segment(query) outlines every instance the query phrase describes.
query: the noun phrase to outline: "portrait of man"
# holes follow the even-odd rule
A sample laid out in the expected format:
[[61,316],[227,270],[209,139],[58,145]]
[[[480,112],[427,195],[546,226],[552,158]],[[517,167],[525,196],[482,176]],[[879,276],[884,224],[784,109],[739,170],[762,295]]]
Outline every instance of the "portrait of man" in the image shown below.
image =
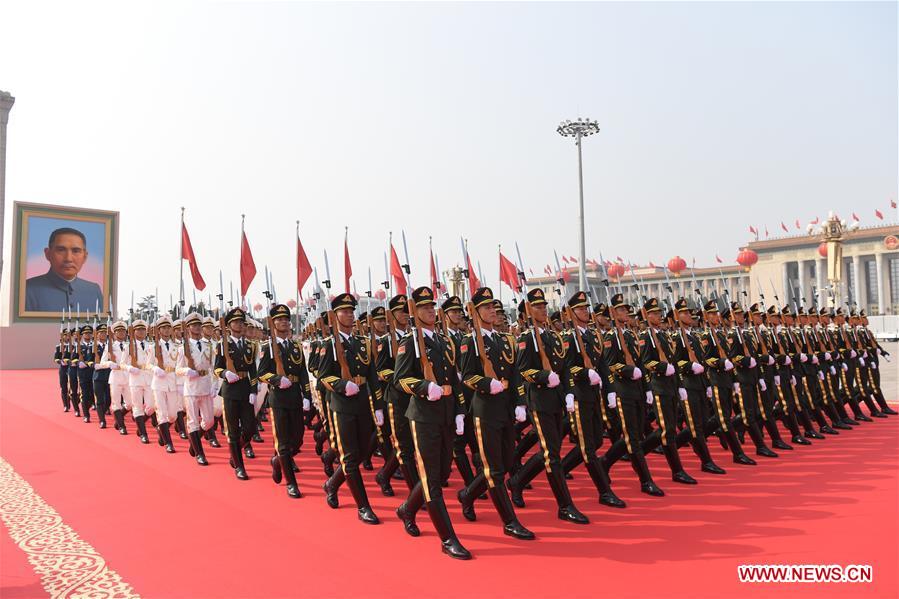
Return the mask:
[[17,203],[15,212],[16,266],[13,291],[16,320],[56,319],[71,311],[74,316],[79,310],[82,315],[105,312],[109,307],[109,296],[115,285],[117,261],[116,256],[118,225],[118,213],[73,207]]
[[26,279],[25,292],[25,311],[56,312],[81,306],[86,309],[103,304],[103,294],[101,288],[97,283],[79,278],[79,274],[88,258],[87,239],[80,230],[69,227],[63,227],[54,230],[50,235],[47,247],[43,250],[50,269],[44,274]]

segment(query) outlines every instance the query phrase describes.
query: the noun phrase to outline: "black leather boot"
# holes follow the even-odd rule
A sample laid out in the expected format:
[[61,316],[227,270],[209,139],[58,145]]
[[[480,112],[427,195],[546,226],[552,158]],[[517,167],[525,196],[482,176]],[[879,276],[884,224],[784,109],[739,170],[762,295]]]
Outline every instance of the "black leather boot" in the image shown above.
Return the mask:
[[203,450],[199,431],[194,431],[189,434],[189,439],[190,447],[189,452],[192,457],[195,457],[197,463],[202,466],[207,466],[208,462],[206,458]]
[[765,457],[774,458],[778,457],[778,454],[766,446],[765,442],[757,423],[753,421],[748,424],[747,428],[749,435],[755,446],[757,455]]
[[576,508],[573,503],[566,483],[560,468],[552,468],[547,474],[552,491],[559,507],[557,516],[561,520],[567,521],[579,524],[588,524],[590,520]]
[[90,422],[90,406],[88,401],[89,400],[85,399],[82,402],[82,406],[83,420],[86,424]]
[[279,457],[276,453],[270,459],[270,465],[272,469],[272,478],[275,484],[280,484],[282,480],[282,469]]
[[211,447],[216,448],[220,447],[220,444],[216,436],[215,430],[216,429],[212,428],[205,432],[205,437]]
[[466,560],[471,559],[471,554],[459,541],[454,532],[443,498],[439,497],[427,503],[427,510],[430,517],[441,540],[442,552],[455,559]]
[[626,508],[626,503],[617,496],[611,488],[611,483],[606,472],[602,468],[600,461],[596,458],[587,462],[585,466],[595,486],[599,492],[599,501],[601,504],[616,508]]
[[468,521],[476,521],[476,514],[474,508],[474,500],[488,488],[488,482],[483,471],[474,477],[470,485],[459,490],[457,496],[462,508],[462,514]]
[[172,423],[166,422],[160,424],[158,429],[161,433],[163,437],[164,446],[167,453],[175,453],[175,449],[172,441],[170,428]]
[[505,488],[495,486],[487,491],[504,525],[504,534],[522,540],[532,540],[536,538],[533,532],[524,527],[517,519],[513,506]]
[[756,462],[747,456],[737,438],[733,428],[729,428],[725,431],[721,431],[722,436],[727,437],[728,443],[731,449],[734,463],[744,465],[756,465]]
[[726,474],[726,471],[715,463],[712,459],[707,445],[704,438],[695,438],[690,442],[695,454],[700,458],[702,471],[708,473],[720,475]]
[[290,457],[286,455],[278,456],[281,468],[286,485],[287,495],[292,498],[299,498],[302,496],[299,490],[296,478],[296,476],[290,463]]
[[694,478],[684,471],[676,446],[672,443],[668,443],[667,445],[663,445],[663,450],[670,469],[672,473],[672,480],[677,483],[694,485],[698,483]]
[[113,413],[114,421],[114,425],[121,435],[127,435],[127,430],[125,426],[124,416],[124,412],[121,410],[115,410]]
[[339,488],[345,481],[345,475],[342,467],[339,467],[330,478],[322,485],[326,495],[326,503],[333,509],[337,509],[339,506],[338,493]]
[[643,454],[640,452],[631,454],[631,461],[632,467],[639,478],[641,485],[641,492],[656,497],[663,497],[664,493],[654,482]]
[[137,426],[139,439],[141,443],[148,444],[149,442],[145,424],[146,420],[146,416],[138,416],[135,418],[136,426]]
[[[234,469],[236,477],[240,480],[248,480],[249,478],[245,469],[243,458],[243,454],[239,442],[229,442],[230,457],[229,464]],[[201,448],[198,430],[190,434],[197,436],[197,443]]]
[[523,497],[523,491],[544,467],[544,459],[542,453],[539,451],[532,455],[518,471],[507,480],[506,484],[511,496],[511,500],[514,505],[519,508],[525,507],[525,503]]
[[361,473],[358,470],[346,475],[346,481],[357,506],[359,520],[366,524],[371,524],[373,525],[380,524],[380,521],[371,508],[368,499]]
[[416,537],[420,536],[420,530],[416,522],[416,515],[423,503],[423,490],[420,482],[411,492],[408,498],[396,509],[396,513],[403,523],[405,532],[411,536]]

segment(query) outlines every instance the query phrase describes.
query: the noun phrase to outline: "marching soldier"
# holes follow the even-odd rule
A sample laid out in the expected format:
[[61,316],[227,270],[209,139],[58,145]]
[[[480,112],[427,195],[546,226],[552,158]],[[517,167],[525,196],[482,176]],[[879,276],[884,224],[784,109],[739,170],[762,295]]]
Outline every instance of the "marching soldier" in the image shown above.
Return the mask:
[[[792,442],[799,445],[812,445],[806,437],[822,436],[812,429],[810,421],[804,411],[802,403],[796,389],[796,379],[793,370],[797,352],[792,344],[786,329],[782,324],[781,313],[776,306],[772,305],[767,309],[767,319],[772,328],[771,334],[773,342],[773,346],[777,352],[775,359],[778,366],[778,373],[775,378],[775,386],[785,408],[785,413],[790,412],[786,422],[792,436]],[[800,431],[799,423],[804,425],[806,429],[805,437]]]
[[504,534],[524,540],[531,540],[536,536],[519,523],[505,485],[505,476],[510,471],[513,461],[515,422],[523,422],[526,418],[524,387],[515,364],[516,345],[514,339],[495,330],[495,307],[491,288],[481,287],[472,294],[470,306],[472,330],[460,343],[462,382],[473,390],[470,410],[483,467],[468,485],[460,490],[457,495],[465,518],[472,521],[477,519],[472,502],[487,490],[504,526]]
[[152,350],[151,342],[147,341],[147,324],[144,320],[138,319],[133,322],[132,329],[134,338],[133,345],[134,355],[128,354],[124,356],[128,361],[119,363],[128,374],[132,415],[137,426],[140,443],[149,444],[146,426],[146,420],[148,416],[154,413],[154,405],[152,395],[149,389],[149,375],[148,368],[152,368],[151,360]]
[[[390,483],[390,478],[398,465],[397,461],[393,454],[393,449],[389,419],[382,419],[379,425],[374,414],[371,414],[376,426],[366,454],[370,469],[370,460],[376,449],[380,451],[384,463],[376,476],[376,480],[385,496],[394,496],[394,491]],[[370,339],[376,349],[376,364],[381,361],[380,352],[385,350],[383,340],[388,333],[385,308],[380,305],[371,309],[371,330],[367,330],[366,334]],[[388,383],[379,377],[378,388],[383,398],[387,391]]]
[[641,492],[658,497],[664,496],[664,492],[654,483],[643,452],[642,443],[644,432],[645,404],[654,403],[653,391],[646,385],[640,360],[639,340],[634,332],[626,327],[631,312],[622,294],[618,293],[611,298],[610,312],[615,324],[603,336],[603,355],[609,367],[611,380],[616,392],[616,402],[623,436],[631,464],[641,483]]
[[[301,344],[291,338],[291,311],[285,304],[276,304],[271,307],[269,314],[272,327],[271,340],[263,350],[259,366],[259,379],[269,385],[269,400],[272,411],[272,434],[274,439],[275,455],[271,458],[272,478],[279,485],[282,479],[286,480],[288,497],[301,498],[295,474],[297,470],[292,457],[298,453],[303,431],[302,413],[311,409],[311,390],[305,358]],[[274,352],[279,352],[277,357]]]
[[350,293],[343,293],[333,299],[331,305],[337,326],[330,339],[326,339],[320,351],[318,370],[321,382],[327,393],[335,439],[340,456],[341,466],[324,485],[329,506],[337,508],[337,490],[344,479],[356,502],[359,520],[367,524],[380,524],[380,520],[371,509],[362,477],[359,468],[363,452],[368,446],[372,430],[372,423],[370,402],[374,402],[376,418],[383,419],[382,397],[378,396],[377,378],[371,345],[367,338],[353,334],[356,300]]
[[424,502],[430,518],[440,538],[443,552],[453,558],[467,560],[472,556],[461,544],[454,531],[442,493],[442,481],[449,477],[454,433],[461,435],[464,431],[464,402],[457,373],[454,350],[449,341],[435,332],[436,316],[435,301],[431,287],[420,287],[413,290],[410,304],[416,324],[412,334],[404,336],[398,347],[394,379],[401,388],[411,396],[406,415],[409,421],[412,434],[419,480],[397,513],[406,524]]
[[[218,448],[221,446],[216,435],[216,429],[220,428],[224,431],[224,425],[222,416],[223,412],[223,400],[219,394],[219,390],[221,379],[217,378],[214,374],[210,374],[212,389],[214,412],[213,422],[212,427],[205,431],[204,437],[212,448]],[[220,330],[216,321],[211,316],[205,316],[202,321],[202,335],[212,347],[217,347],[221,338]],[[180,380],[179,391],[183,388],[183,380]],[[183,419],[183,412],[180,413]]]
[[123,366],[128,363],[129,345],[126,340],[127,328],[124,322],[120,320],[113,323],[112,328],[113,337],[106,346],[101,361],[110,371],[109,379],[110,395],[110,409],[113,415],[115,428],[122,435],[127,435],[127,428],[125,422],[125,413],[127,408],[131,406],[129,379],[128,373]]
[[80,337],[78,347],[77,364],[78,370],[77,374],[80,392],[81,403],[81,407],[83,415],[83,420],[86,424],[90,422],[90,411],[94,404],[93,383],[93,373],[94,359],[92,339],[93,339],[93,327],[89,325],[82,325],[80,332]]
[[781,436],[776,417],[778,409],[783,409],[782,418],[786,426],[795,426],[798,435],[798,425],[795,421],[795,417],[791,419],[787,411],[785,402],[779,401],[780,389],[777,383],[779,379],[777,359],[776,342],[771,332],[765,324],[766,313],[759,304],[755,303],[749,307],[751,341],[758,350],[758,362],[761,369],[759,380],[759,388],[762,393],[760,410],[765,430],[771,439],[772,448],[780,450],[793,450],[792,446],[786,443]]
[[[176,375],[184,377],[183,394],[187,417],[186,425],[188,433],[190,455],[195,458],[200,467],[208,465],[201,440],[201,431],[211,428],[213,420],[212,381],[210,376],[215,362],[215,350],[208,340],[202,337],[201,316],[193,311],[183,319],[182,326],[187,327],[189,336],[186,342],[180,345],[176,365]],[[233,461],[235,452],[238,458],[243,458],[239,448],[231,453]],[[239,460],[238,465],[243,468],[242,459]],[[236,464],[232,462],[232,467],[237,468]]]
[[899,415],[898,412],[889,407],[882,392],[880,382],[880,376],[879,357],[884,357],[889,361],[889,352],[885,351],[880,345],[872,332],[868,327],[869,323],[865,310],[861,310],[859,314],[858,335],[867,351],[872,384],[876,395],[876,400],[882,413],[889,415]]
[[68,386],[70,397],[70,402],[76,417],[81,417],[81,399],[79,391],[79,382],[78,378],[79,368],[78,350],[81,341],[79,328],[72,329],[71,338],[71,342],[67,358],[67,365]]
[[54,357],[54,361],[58,366],[58,377],[62,401],[64,408],[64,412],[70,412],[70,398],[68,384],[68,348],[70,345],[70,334],[68,329],[63,328],[60,332],[60,339],[55,348]]
[[229,442],[230,464],[239,480],[249,479],[244,465],[242,449],[248,447],[256,430],[254,407],[257,400],[257,385],[256,352],[254,344],[244,337],[246,329],[246,314],[241,308],[237,307],[228,311],[225,317],[225,325],[228,329],[227,345],[216,355],[214,372],[216,376],[222,380],[220,392],[223,398],[223,413],[226,433]]
[[109,363],[102,360],[108,340],[107,323],[100,323],[96,330],[96,344],[92,356],[98,359],[94,364],[94,368],[92,380],[94,396],[99,423],[99,428],[103,429],[107,428],[106,415],[110,408],[110,388],[109,384],[110,370]]
[[520,497],[523,487],[530,482],[543,467],[557,503],[559,519],[579,524],[586,524],[590,521],[574,506],[560,461],[561,438],[563,425],[563,411],[574,411],[574,395],[568,388],[568,381],[558,374],[567,372],[568,366],[566,359],[567,349],[561,335],[551,329],[547,314],[547,304],[542,289],[537,288],[528,292],[525,305],[530,317],[532,329],[519,336],[516,367],[525,383],[526,398],[532,421],[538,432],[541,451],[530,459],[508,482],[513,495]]
[[172,338],[172,322],[169,316],[163,315],[155,322],[155,328],[157,335],[155,351],[152,357],[153,375],[151,382],[151,388],[156,406],[158,441],[160,446],[164,446],[167,453],[175,453],[170,430],[171,425],[176,421],[178,411],[183,409],[183,399],[181,394],[177,392],[177,379],[176,370],[179,348]]

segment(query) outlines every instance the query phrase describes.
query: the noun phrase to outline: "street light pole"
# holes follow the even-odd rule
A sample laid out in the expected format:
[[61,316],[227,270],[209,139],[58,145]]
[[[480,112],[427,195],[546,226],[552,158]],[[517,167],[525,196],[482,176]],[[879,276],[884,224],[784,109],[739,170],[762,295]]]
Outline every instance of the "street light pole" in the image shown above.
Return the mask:
[[579,204],[579,272],[578,285],[580,291],[588,291],[586,275],[586,250],[584,204],[582,156],[582,141],[585,137],[599,132],[598,122],[580,118],[576,121],[564,121],[557,127],[557,132],[564,137],[574,137],[577,146],[578,158]]

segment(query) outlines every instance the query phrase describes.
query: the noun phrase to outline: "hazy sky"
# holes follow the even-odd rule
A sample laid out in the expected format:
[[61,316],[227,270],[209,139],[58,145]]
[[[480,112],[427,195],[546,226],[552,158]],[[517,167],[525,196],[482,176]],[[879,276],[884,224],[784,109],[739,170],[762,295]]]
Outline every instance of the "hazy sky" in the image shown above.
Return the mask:
[[619,256],[637,262],[663,262],[676,253],[706,265],[718,254],[732,262],[752,223],[776,231],[781,220],[806,222],[830,209],[857,212],[865,224],[875,224],[873,209],[885,210],[897,192],[897,3],[688,3],[308,4],[288,2],[67,3],[5,2],[0,27],[0,87],[17,97],[9,125],[7,202],[27,200],[121,211],[120,295],[177,292],[180,206],[184,206],[201,271],[217,293],[219,268],[237,282],[240,214],[247,213],[247,231],[260,273],[268,264],[282,299],[293,292],[296,219],[311,260],[322,270],[322,249],[328,249],[333,280],[342,280],[343,226],[349,225],[350,247],[359,292],[366,290],[369,264],[376,284],[383,279],[383,255],[389,232],[407,231],[415,282],[426,283],[428,235],[444,269],[459,261],[461,234],[492,285],[497,281],[497,243],[511,254],[518,240],[526,267],[539,273],[557,251],[577,256],[577,166],[575,145],[554,132],[561,118],[597,118],[603,131],[583,145],[588,257]]

